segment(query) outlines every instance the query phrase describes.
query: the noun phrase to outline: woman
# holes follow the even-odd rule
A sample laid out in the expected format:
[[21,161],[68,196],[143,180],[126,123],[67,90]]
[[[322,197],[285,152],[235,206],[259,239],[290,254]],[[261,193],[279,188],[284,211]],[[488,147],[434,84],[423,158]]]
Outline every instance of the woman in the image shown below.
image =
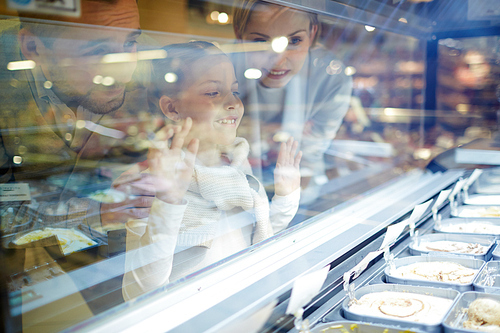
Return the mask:
[[[235,55],[233,60],[240,87],[241,96],[246,108],[246,117],[240,132],[250,140],[253,158],[259,161],[253,165],[257,174],[260,161],[264,170],[263,178],[266,183],[266,174],[270,174],[275,164],[279,143],[292,136],[299,141],[303,156],[301,167],[303,186],[308,184],[310,177],[324,174],[323,154],[328,148],[340,126],[349,104],[352,87],[352,79],[344,74],[344,65],[322,46],[315,46],[319,26],[317,15],[257,0],[245,0],[236,4],[233,20],[234,32],[239,42],[244,43],[244,53]],[[273,51],[273,41],[285,36],[288,44],[282,53]],[[259,70],[261,75],[258,80],[248,78],[250,68]],[[309,199],[308,194],[303,193],[302,199]]]

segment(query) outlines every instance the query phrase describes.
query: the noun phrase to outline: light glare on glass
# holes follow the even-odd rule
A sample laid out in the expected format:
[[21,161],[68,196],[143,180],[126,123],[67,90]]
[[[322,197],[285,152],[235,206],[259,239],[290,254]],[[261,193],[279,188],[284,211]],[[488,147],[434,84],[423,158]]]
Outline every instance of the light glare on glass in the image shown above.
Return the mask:
[[114,84],[115,83],[115,79],[113,77],[107,76],[108,77],[104,77],[102,81],[102,85],[105,86],[110,86]]
[[45,81],[43,85],[45,89],[51,89],[53,85],[51,81]]
[[271,45],[272,48],[274,52],[279,53],[281,53],[285,51],[288,45],[288,38],[283,36],[282,37],[278,37],[272,40]]
[[213,21],[217,21],[220,13],[217,11],[212,11],[210,15],[210,17]]
[[219,13],[218,18],[219,23],[224,24],[228,22],[229,21],[229,17],[227,13],[221,12],[223,13]]
[[175,73],[174,73],[168,72],[170,73],[166,73],[164,77],[166,82],[171,83],[175,83],[177,81],[178,77]]
[[96,84],[101,84],[103,80],[103,77],[100,75],[96,75],[93,79],[93,83]]
[[401,18],[397,21],[404,23],[408,23],[407,19],[402,17],[403,18]]
[[135,53],[130,53],[126,52],[124,53],[113,53],[104,55],[101,60],[101,63],[106,63],[108,64],[113,63],[134,62],[137,60],[137,54]]
[[262,76],[262,72],[258,69],[254,68],[248,68],[244,73],[245,78],[250,79],[258,79]]
[[347,76],[351,76],[355,74],[356,73],[356,69],[354,67],[350,66],[346,67],[344,71]]
[[84,120],[77,120],[76,125],[77,128],[80,129],[85,128],[86,126],[86,121]]
[[13,162],[14,164],[18,164],[18,165],[22,163],[23,160],[21,156],[14,156],[13,158]]
[[371,32],[375,30],[376,28],[372,26],[366,25],[365,26],[365,30],[369,32]]
[[167,51],[160,49],[156,50],[152,50],[142,51],[137,52],[137,59],[140,60],[146,60],[163,59],[167,57]]
[[19,61],[9,62],[7,65],[7,69],[10,70],[21,70],[32,69],[36,67],[36,63],[34,61],[30,60],[27,60],[23,61]]

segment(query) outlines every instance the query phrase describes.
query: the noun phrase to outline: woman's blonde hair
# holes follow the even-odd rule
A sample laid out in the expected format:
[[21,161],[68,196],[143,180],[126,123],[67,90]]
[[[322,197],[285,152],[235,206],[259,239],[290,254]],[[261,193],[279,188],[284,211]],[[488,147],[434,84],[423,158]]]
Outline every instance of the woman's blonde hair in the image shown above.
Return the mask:
[[[239,38],[245,31],[250,20],[251,16],[257,5],[272,5],[274,3],[267,2],[260,0],[235,0],[233,7],[233,27],[236,37]],[[310,21],[310,30],[314,26],[318,26],[318,31],[315,36],[313,41],[313,45],[314,45],[319,35],[319,29],[320,27],[318,17],[316,13],[308,12],[304,12],[308,17]],[[279,6],[281,5],[274,4],[275,5]]]

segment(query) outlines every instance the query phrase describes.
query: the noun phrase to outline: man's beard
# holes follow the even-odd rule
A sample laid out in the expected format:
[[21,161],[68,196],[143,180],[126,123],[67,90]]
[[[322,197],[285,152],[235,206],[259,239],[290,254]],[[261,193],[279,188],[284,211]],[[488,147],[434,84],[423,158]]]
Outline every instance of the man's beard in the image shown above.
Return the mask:
[[111,100],[105,101],[97,101],[93,98],[92,93],[94,91],[91,91],[85,95],[72,98],[70,104],[76,106],[81,106],[86,109],[92,113],[96,114],[103,115],[113,112],[120,108],[124,104],[125,96],[125,91],[120,95],[116,97]]

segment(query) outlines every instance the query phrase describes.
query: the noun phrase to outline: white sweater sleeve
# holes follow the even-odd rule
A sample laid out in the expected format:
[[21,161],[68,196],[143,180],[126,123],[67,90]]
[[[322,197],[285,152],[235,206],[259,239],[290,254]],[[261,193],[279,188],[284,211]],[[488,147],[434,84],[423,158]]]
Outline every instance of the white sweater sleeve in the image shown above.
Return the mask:
[[270,207],[270,219],[274,234],[278,233],[286,228],[295,215],[298,209],[300,198],[300,186],[299,188],[287,196],[283,196],[275,195],[272,200]]
[[127,231],[126,246],[125,271],[122,289],[123,297],[127,301],[147,292],[167,284],[172,270],[172,266],[173,258],[180,227],[187,204],[177,205],[168,204],[158,199],[154,199],[148,219],[134,220],[127,222],[126,227]]

